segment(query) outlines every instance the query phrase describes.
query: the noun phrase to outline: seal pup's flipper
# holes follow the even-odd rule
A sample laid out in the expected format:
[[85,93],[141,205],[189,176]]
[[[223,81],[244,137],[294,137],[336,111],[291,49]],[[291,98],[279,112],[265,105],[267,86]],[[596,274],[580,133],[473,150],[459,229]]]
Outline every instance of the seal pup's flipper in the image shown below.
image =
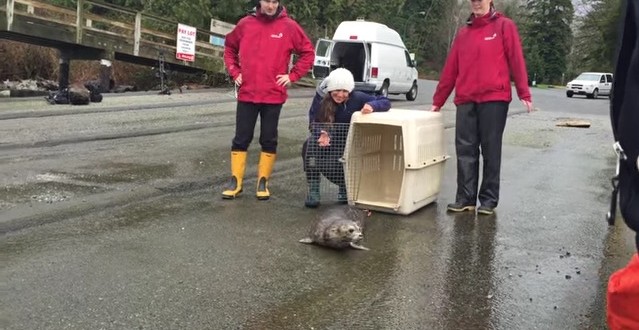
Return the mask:
[[370,249],[352,242],[350,243],[350,247],[351,247],[355,249],[369,251]]
[[312,239],[309,237],[305,237],[307,238],[300,239],[299,242],[302,243],[308,244],[312,244],[314,243]]

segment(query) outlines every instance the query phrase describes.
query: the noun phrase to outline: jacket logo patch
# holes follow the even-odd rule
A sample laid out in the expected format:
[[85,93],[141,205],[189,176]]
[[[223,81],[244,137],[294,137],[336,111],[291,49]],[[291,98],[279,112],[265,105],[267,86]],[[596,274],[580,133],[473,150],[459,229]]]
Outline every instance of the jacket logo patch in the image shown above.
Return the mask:
[[283,33],[280,32],[279,34],[271,34],[271,38],[277,38],[279,39],[283,37]]
[[495,32],[493,35],[489,37],[485,37],[484,40],[488,41],[493,40],[497,37],[497,35]]

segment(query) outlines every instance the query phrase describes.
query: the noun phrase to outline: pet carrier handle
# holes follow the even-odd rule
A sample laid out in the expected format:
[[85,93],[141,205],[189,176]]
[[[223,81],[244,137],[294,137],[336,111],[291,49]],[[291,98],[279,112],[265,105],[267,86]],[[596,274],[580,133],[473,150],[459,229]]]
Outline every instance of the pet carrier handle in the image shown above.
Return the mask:
[[606,216],[607,221],[610,226],[611,224],[611,226],[615,224],[616,212],[617,199],[618,193],[618,180],[619,182],[618,176],[616,176],[611,179],[611,183],[613,188],[611,199],[610,207],[609,211]]
[[415,165],[414,163],[406,163],[405,165],[407,169],[416,170],[435,165],[445,161],[451,157],[448,155],[442,155],[437,157],[436,157],[426,160],[422,160],[420,164]]
[[613,148],[619,160],[627,160],[627,157],[624,151],[619,142],[620,141],[616,141],[613,145]]
[[611,180],[611,184],[613,189],[612,192],[610,207],[609,211],[606,216],[609,225],[615,225],[616,211],[617,199],[619,187],[618,188],[619,180],[619,174],[621,162],[627,159],[623,149],[618,141],[613,144],[613,148],[617,156],[616,170],[615,176]]

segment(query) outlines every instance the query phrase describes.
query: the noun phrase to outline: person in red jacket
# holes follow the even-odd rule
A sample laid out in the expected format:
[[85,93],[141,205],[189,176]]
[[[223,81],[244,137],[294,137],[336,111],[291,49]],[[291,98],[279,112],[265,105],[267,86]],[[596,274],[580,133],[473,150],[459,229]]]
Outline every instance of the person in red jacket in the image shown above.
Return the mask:
[[[269,0],[260,0],[254,13],[241,19],[233,30],[225,38],[224,61],[228,72],[238,88],[237,100],[236,127],[231,149],[231,165],[232,177],[229,184],[222,193],[225,199],[235,198],[241,193],[248,148],[253,139],[254,130],[258,115],[260,116],[260,138],[261,152],[258,167],[257,198],[261,200],[269,199],[268,181],[275,162],[278,137],[278,125],[280,112],[287,99],[287,85],[300,79],[310,70],[314,60],[314,48],[304,31],[294,20],[287,16],[286,10],[279,1]],[[300,57],[289,72],[289,65],[293,53]]]
[[[509,104],[512,100],[510,79],[511,73],[514,78],[517,93],[529,113],[533,109],[525,63],[519,35],[515,23],[495,10],[493,0],[470,0],[472,12],[465,26],[458,33],[448,56],[433,98],[432,111],[439,111],[455,87],[454,103],[457,107],[455,140],[457,159],[457,190],[455,202],[448,205],[447,209],[454,212],[475,211],[478,198],[480,203],[478,214],[493,214],[499,199],[500,171],[502,140]],[[483,160],[483,171],[482,182],[478,196],[479,166],[480,149]]]

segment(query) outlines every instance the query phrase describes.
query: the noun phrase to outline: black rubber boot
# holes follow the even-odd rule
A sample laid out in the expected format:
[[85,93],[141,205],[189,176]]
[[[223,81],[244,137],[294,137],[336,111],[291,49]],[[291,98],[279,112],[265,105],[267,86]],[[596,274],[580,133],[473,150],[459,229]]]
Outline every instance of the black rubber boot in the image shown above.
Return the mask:
[[320,173],[315,171],[309,171],[305,173],[307,177],[308,190],[306,198],[304,203],[306,207],[311,208],[317,208],[320,204]]

